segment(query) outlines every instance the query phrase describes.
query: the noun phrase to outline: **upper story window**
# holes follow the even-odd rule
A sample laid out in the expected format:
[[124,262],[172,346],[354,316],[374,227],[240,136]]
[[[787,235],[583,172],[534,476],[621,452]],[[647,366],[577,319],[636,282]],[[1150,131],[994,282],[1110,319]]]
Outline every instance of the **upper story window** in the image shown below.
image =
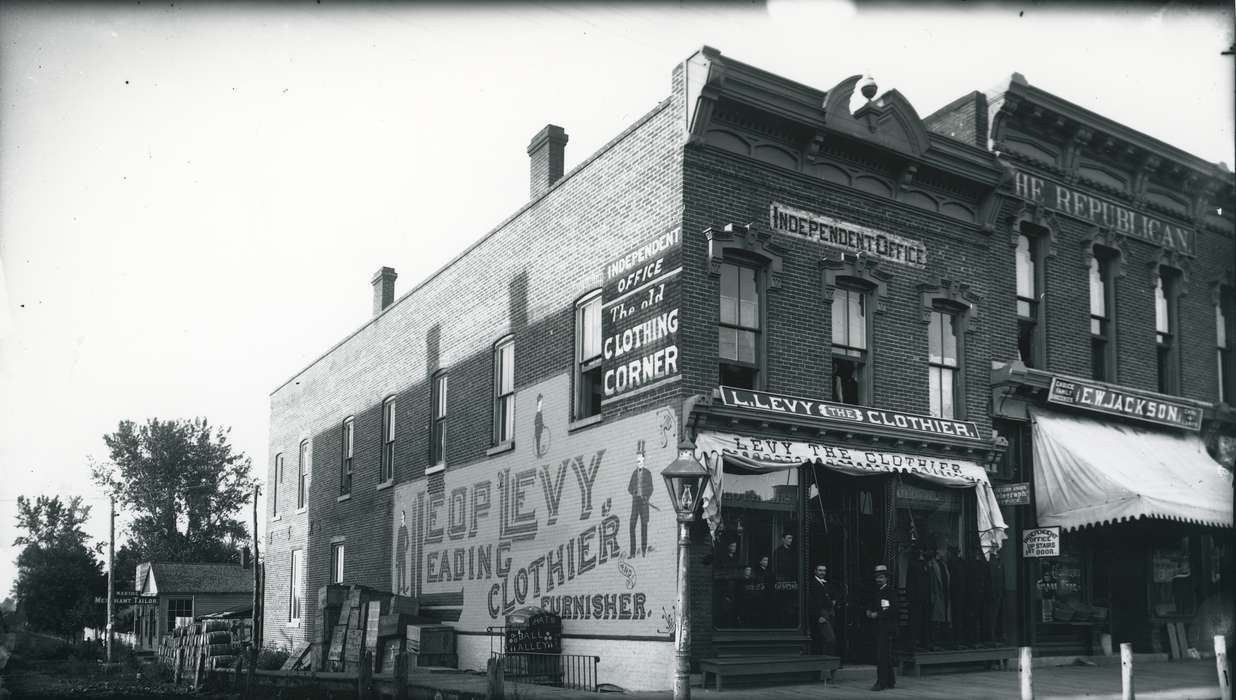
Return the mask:
[[1089,261],[1089,297],[1090,319],[1091,363],[1092,378],[1099,381],[1115,381],[1114,324],[1114,294],[1112,279],[1112,271],[1114,260],[1096,250]]
[[867,398],[865,394],[869,378],[865,376],[868,372],[869,325],[868,321],[870,301],[867,291],[854,286],[839,286],[834,290],[831,309],[832,319],[831,331],[832,343],[832,397],[834,401],[851,404],[862,404]]
[[446,371],[440,371],[432,377],[432,406],[431,449],[430,460],[432,465],[445,464],[446,450],[446,431],[448,400],[448,375]]
[[354,443],[354,421],[351,417],[343,421],[341,441],[340,495],[350,495],[352,486]]
[[394,455],[396,431],[396,409],[397,405],[396,398],[392,396],[386,399],[383,404],[382,417],[381,450],[380,482],[392,481],[394,473]]
[[1034,367],[1041,364],[1039,332],[1040,269],[1038,251],[1038,239],[1023,233],[1018,235],[1015,255],[1016,269],[1016,305],[1018,324],[1018,350],[1021,361],[1028,367]]
[[278,453],[275,457],[274,484],[271,490],[272,506],[272,514],[277,516],[279,513],[279,495],[280,487],[283,482],[284,461],[284,457],[283,453]]
[[579,300],[576,305],[575,366],[575,397],[574,416],[577,420],[600,414],[603,393],[602,378],[602,357],[601,320],[602,306],[600,289]]
[[311,466],[310,440],[305,440],[300,443],[299,450],[298,463],[297,502],[297,508],[302,509],[306,507]]
[[758,273],[754,268],[727,262],[720,265],[719,325],[718,330],[719,380],[722,385],[753,389],[758,386],[760,370],[760,297]]
[[330,583],[343,584],[345,549],[345,542],[334,542],[331,544],[330,561]]
[[931,310],[928,329],[929,339],[929,380],[930,414],[934,417],[951,419],[957,417],[956,402],[964,399],[964,392],[960,391],[958,386],[959,368],[958,336],[954,314],[942,309]]
[[1231,350],[1233,343],[1232,339],[1233,333],[1232,325],[1229,321],[1233,305],[1233,291],[1231,287],[1220,286],[1220,298],[1215,307],[1217,374],[1219,402],[1236,403],[1236,370],[1234,370]]
[[1180,340],[1178,336],[1175,304],[1178,288],[1177,279],[1168,267],[1160,267],[1155,279],[1154,298],[1158,392],[1163,393],[1174,393],[1178,391],[1179,382],[1178,369],[1178,348]]
[[291,559],[289,583],[289,622],[298,622],[302,619],[304,608],[304,549],[293,549],[291,553]]
[[494,347],[494,396],[493,419],[493,441],[495,445],[512,441],[514,432],[514,347],[513,338],[508,337],[498,342]]

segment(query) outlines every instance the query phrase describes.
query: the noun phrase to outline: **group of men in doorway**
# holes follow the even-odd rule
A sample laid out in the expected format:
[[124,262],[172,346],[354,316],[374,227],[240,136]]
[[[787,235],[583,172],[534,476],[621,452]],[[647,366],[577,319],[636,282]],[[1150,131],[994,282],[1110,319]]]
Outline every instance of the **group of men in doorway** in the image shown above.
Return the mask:
[[[876,691],[895,687],[895,676],[893,666],[893,644],[897,628],[896,594],[889,581],[889,573],[886,565],[880,564],[874,568],[874,585],[863,598],[862,614],[873,627],[876,654],[877,678],[871,689]],[[811,638],[812,654],[837,655],[836,626],[838,607],[844,603],[842,587],[829,580],[827,564],[819,563],[814,568],[808,591],[807,620]]]

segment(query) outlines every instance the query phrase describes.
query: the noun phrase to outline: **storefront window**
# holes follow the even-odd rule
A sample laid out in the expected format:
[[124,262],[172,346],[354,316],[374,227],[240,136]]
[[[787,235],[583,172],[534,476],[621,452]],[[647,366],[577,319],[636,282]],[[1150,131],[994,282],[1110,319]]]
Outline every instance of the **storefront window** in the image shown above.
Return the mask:
[[1039,559],[1039,576],[1035,583],[1036,592],[1040,605],[1040,623],[1086,623],[1099,622],[1106,617],[1106,609],[1093,606],[1090,600],[1084,543],[1076,533],[1065,533],[1061,539],[1060,556]]
[[1156,545],[1152,550],[1152,573],[1149,597],[1152,614],[1158,617],[1192,615],[1195,610],[1195,581],[1193,576],[1190,558],[1190,538],[1185,536],[1172,538]]
[[803,566],[800,561],[797,523],[799,494],[797,469],[791,469],[770,473],[749,473],[726,463],[722,480],[722,528],[714,561],[714,625],[723,628],[793,628],[799,625],[799,582]]

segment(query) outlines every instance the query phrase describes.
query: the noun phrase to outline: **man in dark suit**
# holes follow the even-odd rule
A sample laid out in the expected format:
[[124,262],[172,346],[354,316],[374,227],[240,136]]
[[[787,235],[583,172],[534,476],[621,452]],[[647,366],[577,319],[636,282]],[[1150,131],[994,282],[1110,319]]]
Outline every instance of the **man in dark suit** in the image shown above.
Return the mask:
[[834,623],[839,592],[835,584],[828,580],[828,572],[826,564],[820,563],[815,566],[813,577],[809,583],[807,620],[811,638],[811,652],[816,655],[836,655],[836,637]]
[[[651,473],[644,465],[644,440],[639,440],[637,444],[636,459],[636,467],[629,480],[628,491],[632,498],[632,504],[629,522],[630,557],[635,558],[637,551],[642,556],[646,555],[647,545],[647,536],[649,513],[649,501],[653,493],[653,482]],[[636,550],[636,524],[638,520],[640,527],[640,548]]]
[[892,656],[893,642],[897,627],[895,590],[889,585],[888,566],[881,564],[876,566],[874,571],[876,584],[867,602],[866,615],[875,625],[877,672],[877,680],[870,690],[876,691],[895,687],[895,679]]

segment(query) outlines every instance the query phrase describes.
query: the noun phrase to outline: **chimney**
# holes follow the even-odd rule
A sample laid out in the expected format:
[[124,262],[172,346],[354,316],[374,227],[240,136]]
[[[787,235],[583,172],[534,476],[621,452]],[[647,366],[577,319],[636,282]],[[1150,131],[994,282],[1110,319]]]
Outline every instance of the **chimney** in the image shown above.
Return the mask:
[[533,137],[527,149],[530,160],[530,198],[535,199],[544,193],[557,181],[562,177],[564,170],[564,152],[568,137],[561,127],[550,124],[545,127]]
[[394,283],[398,275],[392,267],[381,267],[374,275],[371,281],[373,288],[373,315],[377,316],[389,306],[394,301]]
[[247,545],[242,547],[241,554],[241,565],[243,569],[249,569],[251,564],[251,550]]

